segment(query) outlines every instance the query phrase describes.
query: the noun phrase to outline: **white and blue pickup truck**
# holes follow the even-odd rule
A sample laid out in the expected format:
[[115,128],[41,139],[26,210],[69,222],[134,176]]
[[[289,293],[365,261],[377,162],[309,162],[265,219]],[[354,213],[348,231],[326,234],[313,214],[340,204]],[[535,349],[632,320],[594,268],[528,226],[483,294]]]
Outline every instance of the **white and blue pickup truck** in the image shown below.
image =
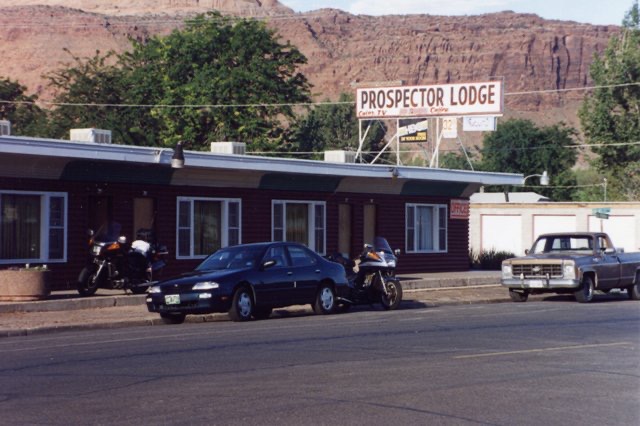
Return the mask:
[[585,303],[592,301],[595,289],[606,293],[613,289],[626,290],[630,300],[640,300],[640,253],[625,253],[621,250],[617,250],[606,233],[557,233],[540,235],[525,256],[508,259],[502,262],[502,271],[501,284],[509,289],[510,298],[515,302],[525,302],[530,294],[548,293],[573,294],[578,302]]

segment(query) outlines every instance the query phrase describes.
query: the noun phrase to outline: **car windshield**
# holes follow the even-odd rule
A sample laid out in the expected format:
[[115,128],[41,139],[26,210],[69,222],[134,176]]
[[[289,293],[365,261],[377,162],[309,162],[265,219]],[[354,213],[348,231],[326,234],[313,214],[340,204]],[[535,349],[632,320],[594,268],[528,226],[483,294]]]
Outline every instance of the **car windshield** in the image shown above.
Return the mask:
[[539,238],[534,244],[530,252],[532,254],[554,253],[561,252],[591,252],[593,249],[593,239],[588,236],[568,236],[551,236]]
[[385,238],[377,236],[374,240],[374,251],[379,252],[384,252],[388,254],[393,254],[393,251]]
[[93,238],[97,242],[110,242],[117,241],[121,231],[122,225],[114,221],[110,221],[103,224],[98,230]]
[[201,264],[196,267],[196,271],[218,270],[251,268],[256,266],[262,258],[265,248],[262,246],[235,246],[221,249],[217,251],[204,260]]

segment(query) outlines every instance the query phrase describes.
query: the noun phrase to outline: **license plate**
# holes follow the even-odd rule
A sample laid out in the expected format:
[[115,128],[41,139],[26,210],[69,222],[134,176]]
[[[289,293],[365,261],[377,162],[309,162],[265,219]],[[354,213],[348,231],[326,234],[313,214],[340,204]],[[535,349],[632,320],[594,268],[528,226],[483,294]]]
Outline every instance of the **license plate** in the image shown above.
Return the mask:
[[541,280],[530,280],[527,282],[530,288],[541,288],[545,287],[545,281]]
[[175,305],[180,304],[180,295],[165,295],[165,303],[168,305]]

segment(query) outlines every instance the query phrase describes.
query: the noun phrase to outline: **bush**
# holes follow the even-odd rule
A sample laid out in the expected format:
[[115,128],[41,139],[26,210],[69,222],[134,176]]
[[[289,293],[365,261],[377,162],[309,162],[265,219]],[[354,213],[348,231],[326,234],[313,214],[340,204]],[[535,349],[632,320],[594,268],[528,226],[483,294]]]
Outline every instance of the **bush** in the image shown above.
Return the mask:
[[489,250],[484,250],[477,252],[470,250],[469,257],[470,264],[472,268],[484,270],[500,270],[502,261],[509,258],[515,257],[515,254],[507,251],[498,251],[493,248]]

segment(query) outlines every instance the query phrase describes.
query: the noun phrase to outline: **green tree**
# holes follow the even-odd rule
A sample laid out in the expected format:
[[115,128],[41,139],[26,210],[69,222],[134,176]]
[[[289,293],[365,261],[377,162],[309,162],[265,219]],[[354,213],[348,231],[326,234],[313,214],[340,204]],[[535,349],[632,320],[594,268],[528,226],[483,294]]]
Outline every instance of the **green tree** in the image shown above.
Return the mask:
[[478,168],[487,171],[513,173],[521,173],[526,176],[541,173],[546,170],[550,176],[550,187],[539,186],[538,182],[527,180],[524,188],[506,188],[510,191],[529,191],[533,190],[556,201],[566,201],[572,199],[576,183],[575,176],[571,169],[576,164],[577,154],[574,140],[575,130],[562,124],[539,128],[530,120],[512,119],[499,124],[496,131],[488,134],[483,141],[483,146],[480,151],[482,158]]
[[579,112],[580,119],[586,142],[594,145],[592,151],[598,155],[592,163],[601,173],[611,176],[611,199],[638,199],[628,198],[631,194],[626,188],[637,188],[640,184],[637,173],[633,173],[634,165],[640,161],[640,87],[640,11],[636,0],[625,16],[621,35],[611,37],[607,47],[601,55],[596,55],[590,69],[590,73],[596,88],[584,101]]
[[[310,85],[298,69],[307,60],[297,48],[288,43],[281,44],[273,31],[267,29],[264,23],[248,19],[233,20],[216,13],[209,13],[187,21],[184,29],[172,32],[169,36],[152,38],[145,43],[134,42],[132,52],[122,55],[120,63],[129,74],[127,83],[130,102],[155,105],[148,111],[153,119],[152,126],[159,125],[158,137],[161,144],[171,146],[181,139],[193,149],[207,149],[210,141],[243,141],[248,143],[251,150],[267,150],[275,148],[284,142],[286,124],[294,118],[293,104],[309,102]],[[188,105],[180,108],[171,106]]]
[[60,138],[68,138],[70,129],[92,127],[112,130],[112,140],[116,143],[147,145],[134,135],[135,126],[131,124],[130,116],[135,116],[140,113],[133,108],[126,108],[121,105],[127,103],[127,91],[124,85],[126,75],[121,68],[113,64],[117,59],[114,52],[109,52],[103,56],[98,50],[92,58],[81,58],[74,56],[67,50],[74,60],[65,67],[47,74],[49,84],[55,91],[55,101],[57,105],[51,112],[49,132],[52,136]]
[[[292,142],[290,150],[296,152],[305,153],[305,157],[319,159],[323,151],[339,149],[357,151],[359,144],[359,125],[354,105],[354,98],[352,94],[342,93],[337,103],[324,103],[314,108],[304,117],[298,120],[292,129]],[[372,122],[363,144],[363,148],[365,161],[370,161],[377,155],[377,151],[384,146],[383,139],[387,128],[380,122]]]
[[46,121],[46,113],[36,105],[37,96],[25,94],[26,88],[17,82],[4,78],[0,78],[0,119],[10,121],[12,128],[12,134],[16,135],[31,136],[44,136]]
[[50,83],[57,91],[56,101],[59,105],[54,112],[54,134],[61,137],[72,127],[99,127],[113,130],[115,142],[139,145],[172,146],[182,140],[190,149],[207,150],[211,141],[247,141],[250,150],[273,150],[286,142],[287,128],[295,116],[292,105],[308,102],[310,85],[298,69],[307,59],[290,43],[281,44],[274,33],[261,22],[246,19],[234,20],[212,12],[186,21],[184,28],[164,37],[157,36],[143,42],[132,40],[132,50],[121,55],[97,53],[92,59],[74,58],[74,65],[49,74]]

